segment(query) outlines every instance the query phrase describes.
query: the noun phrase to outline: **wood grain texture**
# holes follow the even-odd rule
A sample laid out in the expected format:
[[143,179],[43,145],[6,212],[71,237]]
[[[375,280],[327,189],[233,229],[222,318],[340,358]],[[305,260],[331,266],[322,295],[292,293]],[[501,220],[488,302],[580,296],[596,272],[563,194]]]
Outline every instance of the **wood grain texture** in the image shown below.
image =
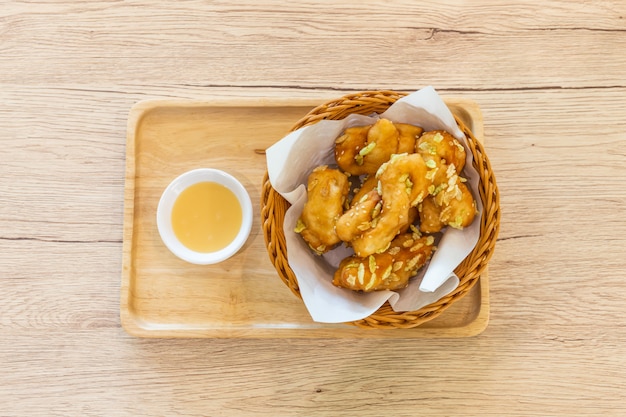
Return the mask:
[[[626,344],[624,290],[626,167],[626,3],[619,1],[443,1],[300,2],[287,8],[279,1],[52,1],[5,1],[0,9],[0,323],[0,416],[148,416],[171,415],[302,416],[455,415],[478,416],[623,416],[626,412]],[[414,90],[430,83],[443,95],[464,96],[477,102],[483,111],[487,149],[501,191],[502,227],[490,268],[491,312],[489,327],[478,337],[459,340],[389,340],[383,345],[374,340],[286,339],[248,340],[209,339],[143,340],[126,335],[119,320],[126,124],[129,108],[140,99],[225,97],[326,98],[366,89]]]

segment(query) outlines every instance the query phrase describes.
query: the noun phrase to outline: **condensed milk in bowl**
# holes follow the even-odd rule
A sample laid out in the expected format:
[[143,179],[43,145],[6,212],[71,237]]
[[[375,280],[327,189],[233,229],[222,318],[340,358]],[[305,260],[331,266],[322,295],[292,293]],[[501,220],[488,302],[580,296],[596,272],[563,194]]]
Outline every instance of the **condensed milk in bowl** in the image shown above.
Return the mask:
[[199,168],[180,175],[169,184],[162,195],[157,208],[157,228],[166,247],[179,258],[193,264],[206,265],[222,262],[237,253],[245,243],[251,231],[253,210],[250,198],[245,188],[235,177],[221,170],[209,168]]

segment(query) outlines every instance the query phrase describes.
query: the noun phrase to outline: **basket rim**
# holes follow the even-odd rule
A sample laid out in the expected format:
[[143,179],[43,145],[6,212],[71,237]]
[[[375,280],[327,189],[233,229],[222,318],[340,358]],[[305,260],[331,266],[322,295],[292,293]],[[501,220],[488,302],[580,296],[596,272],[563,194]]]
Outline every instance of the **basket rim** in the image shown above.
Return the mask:
[[[482,144],[460,118],[454,115],[455,121],[467,138],[466,142],[473,156],[473,164],[479,174],[479,192],[483,207],[479,240],[470,253],[455,270],[460,281],[456,289],[437,301],[414,311],[402,312],[393,311],[388,302],[368,317],[347,323],[364,328],[391,329],[416,327],[438,316],[455,302],[464,297],[477,282],[493,254],[500,226],[499,192],[491,165]],[[286,253],[286,246],[282,224],[284,213],[290,204],[271,187],[266,169],[263,179],[263,190],[261,194],[261,219],[265,242],[268,254],[280,278],[298,298],[302,298],[295,274],[288,265]],[[366,112],[372,113],[371,109],[379,109],[374,112],[379,114],[396,101],[410,93],[389,90],[371,90],[360,92],[350,93],[318,105],[293,125],[290,132],[325,119],[339,120],[348,114]]]

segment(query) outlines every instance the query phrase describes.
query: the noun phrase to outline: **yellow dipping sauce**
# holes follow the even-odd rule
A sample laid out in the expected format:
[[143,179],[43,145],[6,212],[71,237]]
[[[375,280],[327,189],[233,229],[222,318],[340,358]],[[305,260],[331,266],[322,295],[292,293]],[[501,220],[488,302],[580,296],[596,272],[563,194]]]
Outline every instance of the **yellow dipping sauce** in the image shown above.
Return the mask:
[[238,200],[233,192],[220,184],[212,182],[201,182],[184,189],[174,203],[171,218],[173,230],[176,236],[183,245],[196,252],[213,252],[223,249],[234,240],[242,225],[242,209]]

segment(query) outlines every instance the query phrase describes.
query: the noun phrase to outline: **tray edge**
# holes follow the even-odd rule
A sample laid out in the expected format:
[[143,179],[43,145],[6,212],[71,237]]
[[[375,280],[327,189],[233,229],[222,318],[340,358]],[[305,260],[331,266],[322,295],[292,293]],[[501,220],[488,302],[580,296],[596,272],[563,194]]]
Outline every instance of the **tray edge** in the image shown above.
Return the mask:
[[[408,335],[399,329],[389,330],[355,330],[351,326],[343,332],[338,332],[334,329],[309,329],[303,334],[302,329],[257,328],[251,334],[249,330],[241,331],[231,330],[227,332],[200,330],[195,331],[183,330],[149,330],[149,324],[138,318],[132,310],[131,300],[132,244],[134,229],[134,211],[136,160],[136,132],[140,121],[150,111],[159,107],[254,107],[308,106],[314,107],[324,102],[325,98],[247,98],[216,97],[209,99],[147,99],[136,102],[129,110],[126,137],[126,153],[124,201],[122,279],[120,290],[120,320],[123,329],[131,336],[150,338],[255,338],[368,338],[419,339],[460,338],[477,336],[487,328],[490,314],[488,267],[479,278],[481,300],[477,316],[469,323],[463,326],[437,329],[417,327],[406,331],[413,332],[419,331],[418,335]],[[481,109],[475,101],[461,97],[441,97],[446,104],[462,110],[474,121],[472,132],[479,141],[484,143],[484,122]],[[327,335],[332,332],[332,336]]]

